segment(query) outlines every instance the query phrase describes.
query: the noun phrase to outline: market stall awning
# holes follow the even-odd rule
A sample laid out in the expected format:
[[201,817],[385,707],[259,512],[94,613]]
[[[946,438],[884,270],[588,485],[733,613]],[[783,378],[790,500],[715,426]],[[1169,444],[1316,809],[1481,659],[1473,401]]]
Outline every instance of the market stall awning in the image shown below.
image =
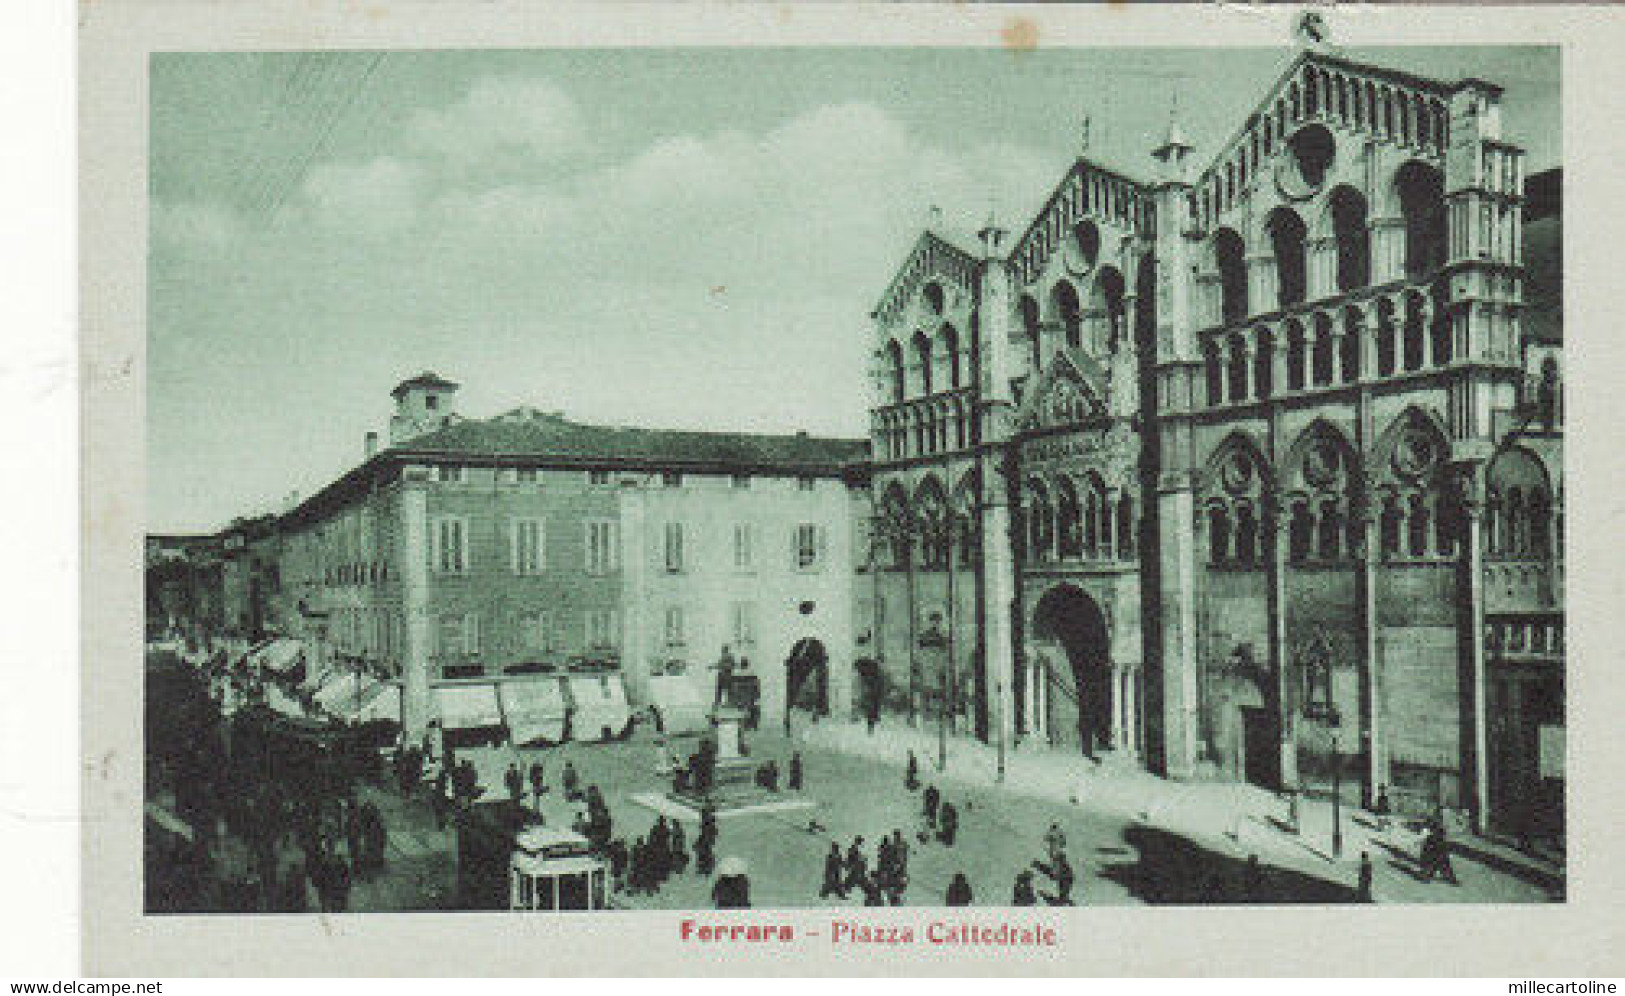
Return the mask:
[[442,685],[434,689],[435,703],[442,728],[448,731],[497,727],[502,726],[502,715],[495,686],[489,683]]
[[557,677],[539,677],[534,679],[505,681],[500,686],[500,702],[513,744],[520,745],[541,741],[556,743],[563,742],[568,711],[568,705],[562,683]]
[[355,674],[346,672],[331,672],[327,679],[314,693],[314,700],[323,710],[334,713],[340,712],[348,705],[353,705],[363,687],[364,680]]
[[573,708],[572,737],[578,740],[606,739],[620,736],[629,726],[631,714],[620,674],[606,674],[597,676],[571,676],[566,679]]
[[303,655],[303,646],[300,640],[288,639],[278,639],[273,641],[258,652],[256,659],[262,668],[280,673],[289,671],[298,665]]
[[281,715],[298,718],[304,718],[308,715],[303,705],[291,695],[275,685],[267,682],[263,687],[266,704],[270,709]]
[[699,732],[709,728],[709,708],[711,697],[704,695],[696,685],[696,680],[687,674],[652,676],[649,681],[650,706],[658,715],[661,730],[668,735]]
[[401,718],[400,688],[392,683],[364,677],[358,692],[336,698],[326,707],[341,718],[355,722],[386,720],[399,723]]

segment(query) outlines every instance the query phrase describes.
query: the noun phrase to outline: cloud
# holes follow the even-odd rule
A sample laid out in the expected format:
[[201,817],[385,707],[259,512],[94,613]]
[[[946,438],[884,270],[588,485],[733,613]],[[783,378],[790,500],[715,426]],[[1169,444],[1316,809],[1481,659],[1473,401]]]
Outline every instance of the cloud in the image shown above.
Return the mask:
[[416,221],[427,196],[427,176],[422,164],[385,155],[364,163],[328,163],[313,169],[302,187],[308,209],[320,225],[353,233],[394,232],[406,228]]
[[577,104],[561,89],[547,80],[530,77],[485,77],[477,80],[459,102],[445,108],[418,110],[407,124],[407,138],[412,149],[454,164],[486,164],[512,157],[537,162],[572,156],[590,148],[592,144]]
[[218,250],[224,248],[236,239],[242,229],[239,220],[231,210],[218,204],[193,201],[167,201],[153,200],[150,211],[151,231],[155,244],[164,248]]

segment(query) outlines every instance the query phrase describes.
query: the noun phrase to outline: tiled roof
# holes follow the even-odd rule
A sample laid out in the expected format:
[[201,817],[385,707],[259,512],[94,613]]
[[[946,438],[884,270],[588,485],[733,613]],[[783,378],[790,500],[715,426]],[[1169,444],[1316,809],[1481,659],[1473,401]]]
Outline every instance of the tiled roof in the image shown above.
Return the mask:
[[487,420],[462,420],[393,448],[399,453],[505,458],[533,457],[554,458],[577,464],[597,462],[651,465],[741,467],[772,467],[834,470],[867,457],[867,441],[809,436],[689,431],[580,424],[552,414],[510,414]]
[[404,380],[393,389],[392,396],[398,398],[409,389],[415,387],[421,387],[433,389],[456,389],[459,385],[442,377],[431,371],[425,371],[417,376]]

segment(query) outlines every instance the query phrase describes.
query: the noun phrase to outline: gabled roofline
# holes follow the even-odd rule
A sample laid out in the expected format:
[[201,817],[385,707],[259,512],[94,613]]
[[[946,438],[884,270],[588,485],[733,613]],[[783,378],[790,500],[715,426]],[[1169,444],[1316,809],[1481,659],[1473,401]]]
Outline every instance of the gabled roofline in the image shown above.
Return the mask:
[[1132,177],[1114,168],[1105,166],[1087,157],[1079,156],[1072,161],[1059,181],[1054,184],[1049,195],[1021,233],[1011,244],[1011,257],[1018,255],[1021,247],[1039,228],[1041,222],[1045,219],[1075,175],[1082,175],[1086,169],[1102,174],[1111,179],[1126,183],[1147,193],[1154,187],[1150,182]]
[[981,262],[980,257],[966,250],[930,228],[924,228],[904,256],[884,290],[878,297],[870,312],[871,319],[878,318],[880,312],[884,309],[900,286],[912,260],[928,245],[933,243],[958,256],[969,265],[975,266]]
[[1270,85],[1264,88],[1262,97],[1255,102],[1252,109],[1196,176],[1193,185],[1199,187],[1219,169],[1289,81],[1308,63],[1352,73],[1370,76],[1428,92],[1440,97],[1448,97],[1466,85],[1485,86],[1499,93],[1501,88],[1481,81],[1467,80],[1449,83],[1403,71],[1352,60],[1339,55],[1303,50],[1296,55]]

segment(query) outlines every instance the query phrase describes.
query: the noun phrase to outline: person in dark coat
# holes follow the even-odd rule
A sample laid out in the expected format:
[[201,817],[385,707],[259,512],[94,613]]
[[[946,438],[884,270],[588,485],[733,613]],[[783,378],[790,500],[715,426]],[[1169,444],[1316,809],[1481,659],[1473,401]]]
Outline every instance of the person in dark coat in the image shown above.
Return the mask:
[[672,869],[675,874],[682,874],[686,869],[689,858],[686,847],[685,835],[681,823],[674,820],[671,824],[669,839],[669,849]]
[[820,899],[827,898],[833,894],[844,900],[848,894],[843,878],[843,861],[839,845],[832,841],[824,862],[823,880],[819,894]]
[[713,887],[713,901],[717,909],[746,909],[751,907],[749,893],[749,878],[743,874],[719,877]]
[[1072,892],[1075,876],[1069,861],[1063,852],[1057,856],[1054,866],[1054,878],[1056,890],[1052,905],[1072,905],[1073,901]]
[[847,889],[856,888],[867,873],[867,862],[862,850],[863,838],[859,836],[854,839],[847,852],[845,866],[845,884]]
[[961,872],[956,874],[947,890],[946,897],[946,905],[953,907],[964,907],[972,905],[973,897],[971,887],[965,874]]
[[574,802],[579,799],[581,794],[579,790],[579,777],[572,761],[566,761],[563,771],[562,779],[567,799]]
[[880,907],[886,905],[885,892],[876,875],[866,875],[860,880],[859,887],[864,897],[863,905],[867,907]]
[[536,761],[529,766],[529,781],[535,801],[536,809],[540,809],[542,796],[547,792],[544,767],[542,761]]
[[694,847],[696,873],[702,876],[709,876],[715,868],[715,839],[714,835],[707,836],[703,830],[697,838]]
[[1262,901],[1263,891],[1263,875],[1260,862],[1256,854],[1250,854],[1244,868],[1242,890],[1244,902],[1253,903]]
[[918,776],[919,770],[918,761],[914,753],[911,749],[908,754],[905,776],[905,788],[909,791],[916,791],[920,785]]
[[614,889],[618,891],[626,891],[626,877],[630,855],[626,844],[621,838],[615,838],[608,844],[607,849]]
[[1014,883],[1012,898],[1012,907],[1034,906],[1038,903],[1031,870],[1025,869],[1018,873]]
[[800,791],[803,786],[803,762],[799,752],[794,752],[789,763],[787,787],[788,791]]
[[510,763],[504,774],[504,782],[508,792],[510,800],[516,805],[520,803],[523,795],[524,779],[517,763]]
[[361,806],[363,825],[363,844],[367,858],[367,869],[370,875],[384,869],[388,836],[387,827],[376,805],[369,801]]
[[450,802],[444,789],[444,779],[443,774],[430,794],[430,804],[435,820],[436,830],[445,831]]
[[934,784],[926,787],[923,797],[923,813],[929,827],[936,827],[940,800],[940,794]]
[[1452,885],[1459,884],[1450,861],[1448,841],[1442,824],[1435,821],[1424,838],[1421,848],[1421,865],[1425,881],[1431,881],[1436,874]]
[[954,845],[958,828],[958,812],[952,803],[943,803],[939,815],[939,838],[943,844],[950,847]]
[[1362,852],[1359,869],[1356,901],[1360,903],[1373,903],[1373,866],[1368,852]]
[[1391,806],[1388,794],[1387,787],[1384,785],[1379,787],[1378,794],[1373,806],[1372,812],[1378,819],[1378,830],[1386,832],[1389,826],[1389,818],[1391,814]]

